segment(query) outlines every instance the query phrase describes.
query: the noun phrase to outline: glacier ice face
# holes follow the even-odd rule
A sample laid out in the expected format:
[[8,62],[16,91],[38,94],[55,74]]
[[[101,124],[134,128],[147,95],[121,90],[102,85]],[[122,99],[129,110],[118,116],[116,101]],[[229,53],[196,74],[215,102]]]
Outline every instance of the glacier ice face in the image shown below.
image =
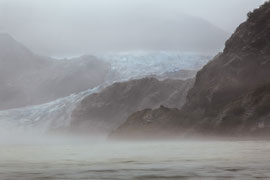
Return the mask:
[[77,103],[81,101],[85,97],[93,93],[98,92],[107,86],[115,82],[124,81],[132,78],[136,78],[151,75],[158,75],[167,72],[176,71],[182,69],[195,70],[199,69],[211,59],[211,56],[192,53],[170,52],[132,52],[130,53],[115,53],[96,55],[101,59],[111,64],[111,72],[107,79],[106,83],[100,85],[95,88],[76,94],[72,94],[66,97],[44,104],[0,111],[0,136],[3,132],[7,132],[11,133],[17,131],[24,131],[38,133],[45,133],[50,130],[60,128],[68,127],[71,119],[71,114]]
[[137,52],[112,53],[97,55],[99,58],[111,64],[112,70],[113,70],[120,74],[120,76],[126,78],[126,79],[136,77],[140,77],[150,75],[159,75],[166,72],[171,72],[181,70],[198,70],[210,60],[212,56],[204,54],[193,53],[173,52],[162,51],[160,52],[148,52],[141,51]]

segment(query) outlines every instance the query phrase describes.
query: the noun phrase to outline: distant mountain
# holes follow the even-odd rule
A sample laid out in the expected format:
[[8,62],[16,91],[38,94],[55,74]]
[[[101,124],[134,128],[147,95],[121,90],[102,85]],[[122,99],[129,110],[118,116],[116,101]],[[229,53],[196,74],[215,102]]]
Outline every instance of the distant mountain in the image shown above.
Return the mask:
[[248,14],[248,20],[239,26],[235,32],[227,42],[223,53],[218,55],[197,73],[194,87],[188,92],[187,101],[181,110],[167,109],[162,108],[137,112],[129,117],[127,122],[125,123],[113,133],[113,137],[144,137],[154,136],[158,137],[159,134],[185,134],[196,134],[235,135],[239,136],[242,135],[251,136],[259,134],[269,136],[270,132],[270,105],[269,101],[270,95],[269,87],[270,83],[270,3],[268,0],[264,5]]
[[43,68],[41,67],[48,64],[48,63],[46,59],[37,55],[33,53],[28,49],[16,41],[9,35],[4,33],[0,33],[0,64],[1,72],[0,70],[1,75],[0,77],[3,82],[4,79],[15,78],[22,73],[27,73],[29,70]]
[[189,89],[194,84],[192,79],[184,81],[182,80],[168,80],[160,81],[154,78],[142,78],[144,79],[131,80],[126,82],[116,83],[106,88],[100,92],[90,95],[82,100],[82,101],[73,112],[72,115],[71,131],[75,132],[91,134],[99,133],[103,134],[107,134],[122,124],[131,113],[147,108],[157,108],[161,105],[172,108],[181,108],[185,102],[185,98]]
[[[118,52],[138,50],[153,51],[168,51],[201,52],[216,53],[223,49],[224,43],[230,34],[213,24],[204,19],[173,11],[169,13],[158,11],[155,13],[144,12],[140,13],[135,13],[129,12],[118,16],[107,13],[99,14],[102,18],[98,19],[98,24],[95,16],[89,16],[83,23],[83,27],[80,22],[84,17],[79,20],[71,18],[66,21],[71,22],[63,24],[60,22],[52,24],[48,23],[43,25],[48,28],[44,31],[44,27],[35,22],[28,24],[27,28],[21,27],[24,30],[9,29],[21,40],[27,43],[27,46],[34,50],[43,54],[49,54],[53,55],[70,53],[71,54],[79,54],[83,52],[91,53],[96,52],[104,53],[105,52]],[[59,38],[69,41],[58,42]],[[55,28],[62,34],[55,33]],[[34,32],[29,30],[35,28]]]
[[[145,16],[136,15],[138,17],[122,17],[113,21],[109,25],[105,22],[99,22],[110,30],[111,34],[104,34],[105,37],[111,36],[109,44],[102,44],[103,48],[111,48],[109,49],[119,51],[119,47],[123,50],[132,50],[136,49],[151,50],[161,51],[172,50],[198,52],[216,52],[222,49],[224,43],[230,34],[220,28],[201,18],[192,16],[185,14],[178,14],[177,18],[169,16],[165,13],[162,17],[162,11],[158,15],[152,14]],[[117,44],[117,46],[113,46],[111,45]],[[104,41],[98,41],[102,43]],[[111,47],[106,47],[110,45]]]
[[83,56],[78,58],[58,60],[46,57],[43,57],[35,54],[21,44],[16,41],[8,34],[0,34],[0,109],[6,109],[42,103],[57,99],[57,98],[66,96],[72,93],[77,93],[95,86],[103,82],[110,69],[109,64],[105,63],[93,56]]

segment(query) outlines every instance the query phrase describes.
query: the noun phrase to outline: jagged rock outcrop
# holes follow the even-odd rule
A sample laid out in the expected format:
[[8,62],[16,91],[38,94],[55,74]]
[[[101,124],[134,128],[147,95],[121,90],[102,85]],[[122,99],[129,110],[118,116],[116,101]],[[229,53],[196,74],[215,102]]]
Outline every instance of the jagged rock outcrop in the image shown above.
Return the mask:
[[[270,109],[269,99],[270,69],[270,3],[268,0],[264,5],[248,14],[248,18],[246,22],[242,23],[227,42],[224,51],[218,55],[197,73],[194,86],[188,93],[186,104],[179,110],[178,117],[172,115],[176,113],[167,113],[161,116],[157,123],[160,124],[160,131],[162,131],[162,120],[166,122],[170,119],[177,122],[179,126],[179,131],[184,128],[186,132],[194,131],[206,134],[216,133],[214,134],[246,135],[257,134],[268,129]],[[113,134],[118,137],[127,135],[129,133],[124,129],[130,129],[128,124],[125,123],[117,130]],[[134,121],[132,124],[140,123],[144,116],[139,114],[133,114],[127,122]],[[142,128],[137,129],[135,125],[136,133],[141,135],[148,133]],[[160,110],[152,110],[153,115]]]
[[110,66],[93,56],[83,56],[78,58],[70,59],[58,60],[47,57],[43,57],[35,54],[12,38],[10,35],[1,33],[0,38],[0,109],[5,109],[43,103],[51,101],[71,94],[72,93],[77,93],[95,86],[103,82],[106,76],[110,70]]
[[[201,127],[208,129],[216,128],[216,122],[221,113],[223,112],[225,107],[251,91],[267,84],[270,83],[270,7],[270,3],[268,2],[260,8],[249,14],[248,20],[239,26],[235,32],[227,42],[224,51],[205,66],[202,70],[198,72],[194,86],[188,94],[187,101],[182,111],[188,116],[187,120],[193,123],[199,123]],[[236,124],[232,123],[232,128]]]
[[192,109],[192,111],[197,110],[199,116],[215,116],[225,105],[251,90],[265,84],[270,82],[270,9],[270,5],[268,2],[258,10],[255,10],[254,12],[246,22],[240,25],[230,39],[226,42],[226,46],[223,53],[219,55],[202,69],[197,75],[195,84],[189,93],[187,103],[184,108],[187,112]]
[[106,88],[101,92],[90,95],[84,99],[74,111],[72,115],[73,120],[71,126],[72,131],[88,133],[108,133],[122,124],[131,113],[147,108],[156,108],[162,105],[172,108],[181,108],[185,102],[187,92],[193,84],[193,79],[182,81],[184,80],[171,80],[169,79],[161,81],[154,78],[144,78],[142,79],[132,80],[125,82],[114,83],[114,84]]

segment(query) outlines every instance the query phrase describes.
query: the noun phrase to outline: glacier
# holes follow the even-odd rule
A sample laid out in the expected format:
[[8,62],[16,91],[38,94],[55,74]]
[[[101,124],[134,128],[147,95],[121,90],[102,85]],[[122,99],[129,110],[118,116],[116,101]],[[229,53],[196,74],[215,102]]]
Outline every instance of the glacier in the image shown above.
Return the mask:
[[111,53],[104,54],[99,55],[101,54],[95,55],[106,62],[110,63],[113,70],[119,73],[121,77],[130,78],[134,77],[138,77],[150,75],[159,75],[166,72],[171,72],[181,70],[198,70],[210,60],[213,56],[206,54],[195,53],[189,52],[172,52],[164,51],[154,52],[136,51],[131,52]]
[[99,92],[104,88],[116,82],[125,81],[134,78],[139,78],[151,75],[158,75],[167,72],[171,72],[183,69],[186,70],[198,70],[210,60],[213,56],[204,54],[194,53],[172,52],[144,52],[139,52],[110,53],[104,54],[94,54],[100,59],[111,64],[111,71],[108,76],[106,82],[94,88],[76,94],[72,94],[68,96],[48,103],[37,105],[19,108],[0,111],[0,136],[7,133],[24,132],[42,134],[46,133],[51,130],[55,129],[69,127],[72,112],[78,103],[85,97],[93,93]]

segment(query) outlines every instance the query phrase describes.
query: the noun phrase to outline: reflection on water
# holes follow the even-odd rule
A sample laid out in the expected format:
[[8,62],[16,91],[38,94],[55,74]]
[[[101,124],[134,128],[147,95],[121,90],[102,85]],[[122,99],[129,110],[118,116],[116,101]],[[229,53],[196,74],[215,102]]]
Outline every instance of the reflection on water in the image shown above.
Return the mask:
[[119,143],[103,143],[64,145],[0,145],[0,180],[10,180],[17,179],[21,180],[44,179],[56,180],[57,179],[145,179],[204,179],[208,180],[215,179],[270,179],[270,142],[264,141],[185,141],[183,142]]

